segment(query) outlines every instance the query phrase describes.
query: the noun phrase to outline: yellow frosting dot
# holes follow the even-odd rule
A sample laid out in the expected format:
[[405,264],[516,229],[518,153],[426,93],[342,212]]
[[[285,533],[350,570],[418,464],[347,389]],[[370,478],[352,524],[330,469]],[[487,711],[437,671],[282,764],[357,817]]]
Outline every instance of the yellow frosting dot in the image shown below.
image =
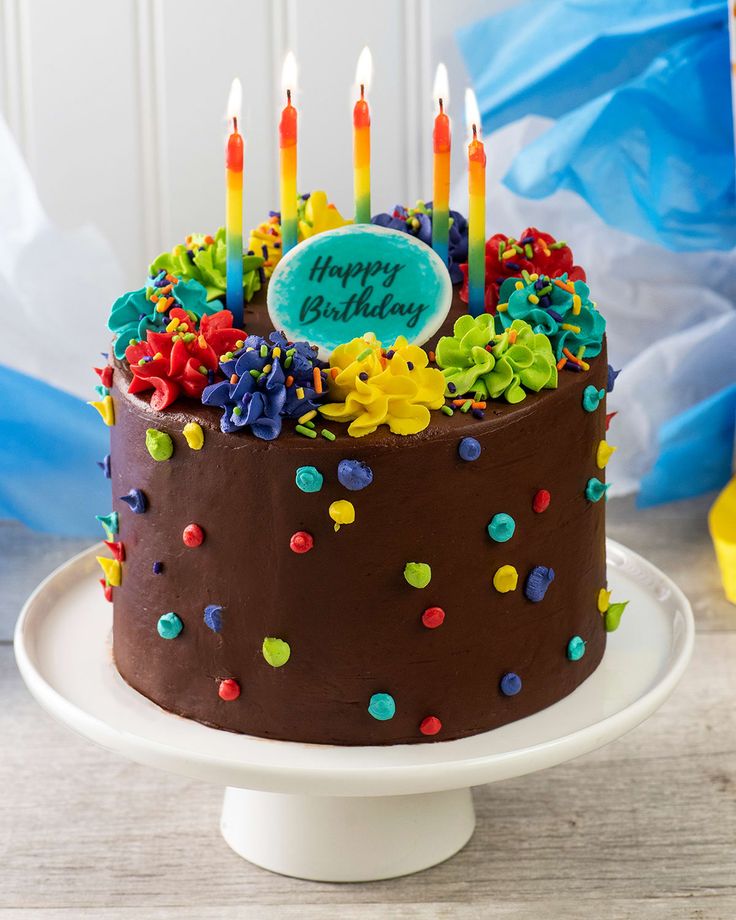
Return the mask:
[[122,577],[122,567],[120,561],[100,556],[95,557],[103,571],[107,584],[113,587],[117,587],[121,585]]
[[496,590],[500,593],[507,593],[514,590],[517,586],[518,580],[518,573],[514,566],[508,565],[503,565],[495,573],[493,579],[493,584]]
[[115,419],[114,406],[112,398],[108,393],[102,400],[96,401],[90,401],[88,404],[94,407],[99,413],[106,425],[109,427],[115,424]]
[[335,523],[335,530],[337,531],[341,525],[352,524],[355,520],[355,510],[353,505],[350,501],[344,500],[339,500],[330,504],[329,509],[329,515]]
[[611,591],[604,588],[601,588],[598,593],[597,606],[600,613],[603,614],[608,610],[610,602]]
[[597,448],[596,455],[596,462],[599,469],[604,469],[606,466],[608,461],[617,448],[610,445],[605,440],[601,440]]
[[199,450],[203,447],[204,441],[204,434],[200,425],[195,422],[188,422],[183,429],[183,434],[189,447],[194,450]]

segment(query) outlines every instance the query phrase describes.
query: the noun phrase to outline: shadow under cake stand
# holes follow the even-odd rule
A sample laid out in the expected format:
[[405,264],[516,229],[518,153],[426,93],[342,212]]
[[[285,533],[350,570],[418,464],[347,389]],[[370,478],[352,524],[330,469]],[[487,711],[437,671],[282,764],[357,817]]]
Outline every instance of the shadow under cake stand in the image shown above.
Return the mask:
[[694,627],[690,604],[677,586],[654,566],[624,546],[607,541],[609,586],[615,597],[631,600],[618,630],[608,636],[607,650],[598,669],[568,697],[543,711],[490,732],[455,741],[382,747],[344,747],[277,741],[219,731],[166,712],[125,684],[113,665],[111,653],[111,608],[99,591],[95,546],[71,559],[42,582],[24,606],[15,631],[15,651],[20,672],[35,699],[56,718],[93,742],[142,764],[226,786],[220,827],[227,843],[241,856],[266,869],[290,876],[323,881],[362,881],[390,878],[422,870],[449,858],[468,842],[476,825],[470,787],[546,769],[600,747],[640,724],[666,700],[686,668],[693,647]]

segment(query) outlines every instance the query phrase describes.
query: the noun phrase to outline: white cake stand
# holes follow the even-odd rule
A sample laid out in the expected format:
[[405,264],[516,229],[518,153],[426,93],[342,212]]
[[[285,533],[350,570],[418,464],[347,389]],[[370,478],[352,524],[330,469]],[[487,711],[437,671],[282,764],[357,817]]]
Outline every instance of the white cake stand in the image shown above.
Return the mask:
[[59,720],[100,745],[140,763],[226,786],[221,828],[228,845],[251,862],[281,874],[323,881],[361,881],[395,877],[423,869],[449,858],[469,840],[476,822],[469,787],[545,769],[600,747],[641,723],[664,702],[685,670],[693,645],[694,629],[691,608],[681,591],[652,565],[623,546],[608,541],[609,582],[615,598],[631,600],[618,631],[610,635],[604,659],[593,675],[570,696],[540,713],[488,733],[457,741],[384,747],[339,747],[266,740],[215,730],[165,712],[130,688],[118,675],[111,658],[111,607],[100,595],[94,547],[73,558],[47,578],[27,601],[15,630],[15,650],[21,674],[37,701]]

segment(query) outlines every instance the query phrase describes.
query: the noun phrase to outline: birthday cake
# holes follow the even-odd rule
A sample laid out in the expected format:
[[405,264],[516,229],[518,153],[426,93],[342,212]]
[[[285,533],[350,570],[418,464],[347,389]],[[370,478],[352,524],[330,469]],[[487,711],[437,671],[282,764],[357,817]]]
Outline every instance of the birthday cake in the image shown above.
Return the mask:
[[152,263],[147,285],[116,300],[108,323],[114,339],[94,403],[110,428],[111,448],[101,465],[112,486],[112,511],[99,514],[109,552],[100,557],[102,589],[114,610],[113,649],[117,670],[132,687],[168,711],[221,729],[274,739],[347,745],[375,745],[450,740],[487,731],[545,708],[568,695],[596,669],[625,605],[611,600],[605,581],[605,467],[610,454],[605,398],[616,378],[605,357],[605,321],[567,244],[531,227],[515,238],[497,235],[486,241],[484,309],[472,316],[467,303],[468,223],[452,211],[446,262],[431,251],[432,207],[396,208],[361,225],[349,225],[321,192],[298,199],[298,245],[282,257],[280,219],[276,213],[252,232],[242,263],[243,315],[226,309],[226,235],[194,235]]

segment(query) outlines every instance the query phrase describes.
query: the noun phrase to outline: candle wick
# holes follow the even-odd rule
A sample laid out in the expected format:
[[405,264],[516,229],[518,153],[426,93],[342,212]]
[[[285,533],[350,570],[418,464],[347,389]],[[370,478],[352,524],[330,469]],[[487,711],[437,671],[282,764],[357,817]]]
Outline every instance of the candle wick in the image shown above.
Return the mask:
[[291,90],[287,88],[286,92],[287,100],[287,105],[291,105]]
[[443,100],[440,96],[439,101],[439,112],[441,116],[443,113]]
[[477,141],[477,128],[475,124],[473,124],[472,127],[472,131],[473,141]]
[[238,133],[238,121],[237,116],[233,116],[233,133],[236,134]]
[[360,99],[362,100],[364,99],[364,95],[365,87],[363,83],[361,83],[360,86]]

